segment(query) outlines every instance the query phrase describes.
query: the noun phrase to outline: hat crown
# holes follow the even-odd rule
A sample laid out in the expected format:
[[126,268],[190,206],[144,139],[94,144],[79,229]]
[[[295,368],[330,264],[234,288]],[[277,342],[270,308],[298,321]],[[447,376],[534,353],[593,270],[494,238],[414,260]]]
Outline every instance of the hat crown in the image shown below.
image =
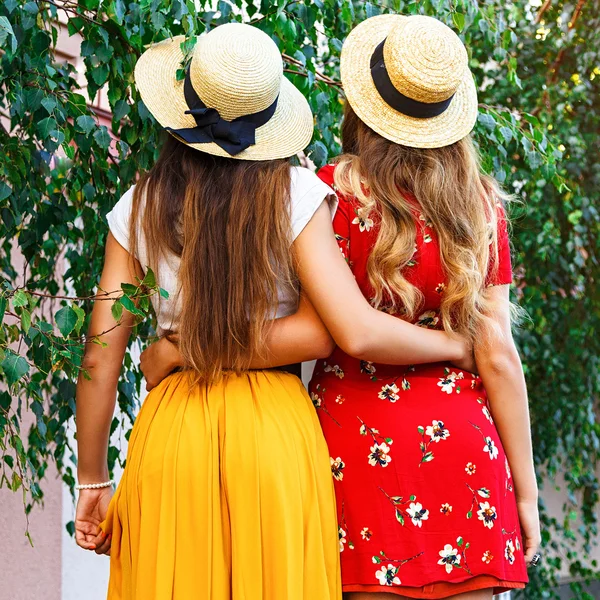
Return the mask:
[[217,110],[222,118],[230,121],[238,117],[259,112],[269,107],[276,99],[280,90],[283,73],[282,59],[276,44],[269,36],[260,30],[245,24],[232,23],[219,26],[197,40],[190,64],[190,77],[193,88],[206,106]]
[[464,78],[468,67],[468,57],[466,49],[458,36],[447,26],[436,19],[424,16],[412,16],[403,19],[391,30],[384,44],[384,59],[388,75],[395,88],[404,95],[416,101],[428,103],[442,102],[453,95]]

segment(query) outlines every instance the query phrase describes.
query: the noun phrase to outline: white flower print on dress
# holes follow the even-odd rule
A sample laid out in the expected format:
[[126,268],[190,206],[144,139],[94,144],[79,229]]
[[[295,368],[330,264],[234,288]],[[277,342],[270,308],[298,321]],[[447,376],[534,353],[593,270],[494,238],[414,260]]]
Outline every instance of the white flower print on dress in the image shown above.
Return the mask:
[[469,475],[474,475],[476,472],[476,465],[471,462],[468,462],[465,468],[466,473]]
[[454,548],[451,544],[446,544],[443,550],[439,552],[440,559],[437,564],[444,566],[448,574],[451,573],[454,567],[458,567],[460,565],[461,557],[459,554],[458,549]]
[[498,458],[499,451],[491,437],[488,436],[484,438],[486,444],[483,450],[488,453],[491,460]]
[[489,422],[493,424],[494,422],[491,414],[487,406],[483,406],[482,409],[482,411],[484,415]]
[[359,232],[370,231],[374,224],[373,220],[369,216],[369,210],[366,208],[355,209],[356,217],[353,219],[352,224],[359,225]]
[[505,553],[505,557],[509,564],[514,564],[515,560],[515,547],[511,538],[506,542]]
[[419,316],[416,325],[421,327],[430,328],[434,328],[439,322],[439,318],[436,311],[431,310],[423,313]]
[[482,560],[482,561],[486,563],[486,564],[490,564],[494,557],[493,556],[489,550],[487,550],[483,553]]
[[432,237],[429,233],[425,233],[423,236],[423,242],[425,243],[429,243],[432,241]]
[[327,372],[334,372],[335,376],[341,379],[345,378],[344,377],[344,373],[342,369],[337,365],[332,366],[330,365],[325,365],[324,367],[324,371]]
[[414,526],[422,527],[422,521],[428,520],[429,516],[429,511],[423,508],[422,504],[418,502],[412,502],[406,511],[410,517]]
[[374,434],[378,434],[379,430],[372,428],[369,427],[363,422],[360,427],[359,431],[360,435],[366,436],[369,433]]
[[372,362],[360,360],[360,369],[361,373],[372,375],[376,372],[376,368]]
[[[454,372],[450,372],[448,368],[445,371],[445,377],[439,379],[437,385],[441,387],[441,391],[450,394],[453,392],[456,385],[457,380],[461,380],[464,378],[464,374],[461,372],[458,373]],[[460,393],[460,386],[456,390],[457,393]]]
[[426,435],[430,436],[432,442],[439,443],[440,440],[445,440],[450,436],[450,432],[445,426],[444,422],[440,420],[433,420],[431,425],[427,427],[425,431]]
[[361,535],[363,539],[364,540],[369,542],[372,536],[373,535],[371,530],[367,527],[364,527],[361,531]]
[[388,564],[388,567],[383,566],[377,571],[376,571],[375,575],[379,582],[380,586],[387,586],[400,585],[401,581],[397,575],[399,569],[392,564]]
[[339,526],[338,529],[339,545],[339,549],[340,553],[344,551],[344,546],[347,542],[346,538],[347,534],[341,526]]
[[339,404],[341,404],[345,401],[345,397],[342,395],[340,394],[336,396],[335,402]]
[[437,285],[435,289],[435,292],[441,295],[443,292],[445,288],[445,284],[442,282]]
[[371,466],[375,466],[379,465],[385,468],[392,460],[388,453],[390,452],[390,447],[385,443],[380,444],[376,443],[370,448],[371,452],[369,455],[368,461]]
[[441,507],[440,512],[446,516],[447,516],[452,512],[453,508],[449,503],[443,503]]
[[479,503],[479,509],[477,512],[478,518],[482,521],[484,526],[490,529],[493,528],[497,516],[496,507],[491,506],[489,502]]
[[411,259],[407,262],[406,266],[408,267],[412,267],[416,265],[417,264],[416,260],[416,256],[418,251],[417,245],[415,245],[413,251],[413,255]]
[[346,465],[339,456],[335,460],[330,456],[330,463],[333,477],[338,481],[343,481],[343,470]]
[[395,383],[387,384],[382,387],[378,395],[379,398],[383,400],[387,400],[394,403],[399,399],[399,389]]
[[322,399],[317,393],[313,392],[311,392],[310,396],[314,406],[317,408],[321,407],[322,403]]

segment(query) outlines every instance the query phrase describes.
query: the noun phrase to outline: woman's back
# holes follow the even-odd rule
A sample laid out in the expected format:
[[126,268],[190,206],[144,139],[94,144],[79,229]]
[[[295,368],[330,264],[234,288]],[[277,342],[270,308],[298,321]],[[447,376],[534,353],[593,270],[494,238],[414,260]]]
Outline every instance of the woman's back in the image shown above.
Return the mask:
[[[318,362],[309,388],[328,443],[332,471],[336,486],[340,543],[344,573],[352,573],[357,582],[371,582],[373,586],[392,584],[401,563],[401,585],[419,588],[435,580],[460,586],[466,575],[478,576],[477,587],[518,586],[524,575],[522,561],[514,561],[520,547],[517,513],[513,502],[500,501],[513,492],[513,484],[501,441],[490,414],[489,405],[481,379],[448,363],[433,363],[410,366],[388,365],[357,360],[337,348],[329,358]],[[443,267],[438,237],[432,225],[424,218],[415,197],[406,196],[414,207],[415,251],[401,273],[420,293],[423,300],[411,321],[425,328],[443,329],[440,305],[449,281]],[[370,214],[359,200],[339,194],[339,207],[333,224],[338,243],[365,297],[372,303],[375,293],[369,277],[369,264],[380,230],[375,206]],[[512,274],[505,219],[498,218],[498,267],[490,268],[487,285],[510,284]],[[402,318],[402,301],[384,296],[379,308]],[[327,166],[318,173],[323,181],[333,186],[335,166]],[[466,548],[456,541],[457,531],[469,549],[467,564]],[[356,586],[353,591],[371,591],[365,586]],[[401,546],[403,555],[389,554]],[[463,591],[474,589],[468,581]],[[444,591],[442,582],[435,593]]]
[[[336,204],[331,195],[331,189],[311,171],[305,168],[291,166],[290,171],[290,181],[289,204],[290,224],[289,240],[291,253],[291,245],[310,220],[324,199],[331,198],[331,212],[335,213]],[[181,285],[179,274],[181,258],[167,247],[157,255],[156,275],[159,285],[168,292],[168,299],[155,295],[151,298],[156,312],[159,336],[165,332],[179,330],[181,312],[182,308]],[[107,216],[108,222],[111,232],[121,246],[128,250],[133,248],[131,241],[131,218],[136,186],[132,186],[122,197]],[[298,305],[298,290],[291,283],[281,280],[278,285],[278,300],[276,318],[287,316],[295,312]],[[152,262],[152,254],[149,250],[149,244],[142,222],[144,203],[142,198],[136,230],[137,243],[135,245],[136,256],[145,271]],[[181,225],[177,221],[169,223],[169,227],[181,232]],[[247,198],[251,211],[253,198]],[[225,279],[228,275],[225,270],[222,275]]]
[[[438,237],[432,225],[424,216],[416,198],[406,195],[414,207],[413,215],[416,232],[414,254],[402,271],[402,276],[422,293],[422,302],[411,321],[419,326],[434,329],[443,329],[440,308],[448,277],[443,268]],[[356,197],[342,195],[338,192],[339,205],[334,221],[334,228],[340,249],[348,263],[365,298],[373,303],[375,293],[369,277],[368,265],[380,231],[380,226],[375,207],[370,213]],[[487,285],[509,284],[512,280],[509,238],[503,208],[498,208],[498,254],[497,267],[490,266]],[[358,362],[337,349],[327,362],[342,363],[354,371]],[[335,165],[327,165],[317,173],[322,181],[335,189]],[[403,318],[401,301],[396,296],[394,304],[388,298],[388,302],[383,302],[379,309]],[[380,368],[392,372],[397,372],[405,367],[380,365]],[[420,370],[428,365],[419,365]]]

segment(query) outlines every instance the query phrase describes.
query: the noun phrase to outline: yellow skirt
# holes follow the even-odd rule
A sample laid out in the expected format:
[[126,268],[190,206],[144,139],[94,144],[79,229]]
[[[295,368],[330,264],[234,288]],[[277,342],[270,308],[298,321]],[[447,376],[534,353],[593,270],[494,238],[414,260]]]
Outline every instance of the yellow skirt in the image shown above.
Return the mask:
[[275,371],[259,371],[228,376],[208,390],[203,386],[192,386],[189,373],[174,373],[153,390],[145,400],[130,437],[126,469],[110,505],[103,529],[112,533],[108,600],[341,600],[338,534],[333,486],[326,444],[313,406],[301,382],[293,375]]

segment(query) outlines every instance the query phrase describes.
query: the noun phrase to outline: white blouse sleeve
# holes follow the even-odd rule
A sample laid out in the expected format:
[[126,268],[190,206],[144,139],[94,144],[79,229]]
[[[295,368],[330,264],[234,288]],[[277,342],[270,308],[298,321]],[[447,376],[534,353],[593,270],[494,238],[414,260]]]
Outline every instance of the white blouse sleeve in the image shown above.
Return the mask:
[[136,186],[132,186],[120,199],[106,216],[110,231],[121,246],[129,251],[129,230],[132,207],[134,190]]
[[337,209],[338,201],[334,191],[313,172],[308,169],[300,167],[293,167],[291,173],[291,219],[293,238],[295,240],[312,218],[321,205],[323,201],[327,201],[331,212],[332,221]]

